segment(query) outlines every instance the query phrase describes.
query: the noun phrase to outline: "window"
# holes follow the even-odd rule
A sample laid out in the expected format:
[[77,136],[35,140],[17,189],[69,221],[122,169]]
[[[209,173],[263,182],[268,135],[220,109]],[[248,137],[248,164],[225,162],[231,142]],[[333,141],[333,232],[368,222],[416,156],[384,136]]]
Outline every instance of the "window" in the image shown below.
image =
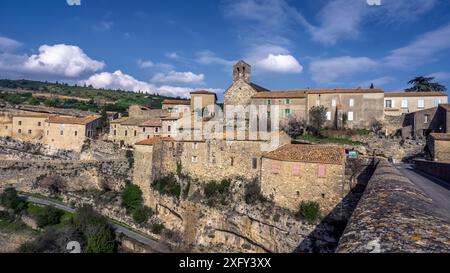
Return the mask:
[[429,114],[425,114],[424,117],[424,123],[428,123],[429,121]]
[[47,135],[49,135],[49,130],[47,130]]
[[134,134],[135,138],[137,135],[137,131],[135,129]]
[[401,108],[407,108],[408,106],[408,101],[404,99],[404,100],[401,101]]
[[326,114],[327,120],[330,121],[331,119],[331,112],[328,111]]
[[298,164],[293,164],[292,167],[292,175],[295,176],[300,176],[300,165]]
[[192,149],[197,150],[198,148],[198,143],[192,143]]
[[291,105],[291,99],[285,99],[285,104],[289,105],[290,103]]
[[333,99],[332,102],[332,107],[335,107],[336,105],[336,99]]
[[326,177],[326,166],[324,165],[319,165],[318,168],[318,177],[321,178]]
[[126,129],[124,134],[125,134],[126,137],[128,135],[128,131]]
[[285,109],[285,115],[288,116],[291,114],[291,109]]
[[423,99],[419,99],[421,100],[418,100],[418,108],[424,108],[425,106],[424,100]]
[[20,129],[18,129],[18,133],[21,134],[22,132],[22,130]]
[[30,134],[32,134],[32,130],[28,130],[28,134],[32,135]]
[[271,105],[272,104],[272,100],[270,99],[267,100],[267,105]]
[[21,126],[22,125],[22,121],[18,121],[18,125]]
[[258,161],[257,163],[257,158],[252,158],[252,167],[253,169],[257,169]]
[[348,112],[348,121],[353,121],[354,120],[354,116],[353,112]]
[[441,104],[441,99],[435,99],[434,104],[435,107],[440,105],[438,104]]
[[113,132],[113,133],[115,137],[117,133],[115,129]]
[[392,108],[393,107],[392,104],[392,100],[386,100],[385,103],[385,108]]
[[234,166],[234,157],[231,157],[231,159],[230,166]]
[[352,107],[354,106],[354,99],[350,99],[349,102],[349,106]]
[[77,130],[76,132],[75,130],[74,135],[77,136],[78,134]]
[[168,132],[171,132],[171,126],[168,126]]
[[267,113],[267,118],[270,118],[271,116],[271,112],[269,110]]
[[272,163],[272,169],[271,167],[272,171],[272,174],[279,174],[280,172],[280,163]]
[[63,136],[64,133],[62,129],[60,132],[61,137],[62,136]]
[[147,135],[147,139],[150,139],[150,135]]
[[320,100],[316,100],[316,106],[320,106]]
[[38,122],[38,126],[41,126],[41,122]]
[[159,127],[155,127],[155,133],[158,133],[159,131]]
[[194,163],[198,162],[198,157],[196,156],[192,156],[191,161]]
[[144,126],[143,131],[145,134],[146,129]]

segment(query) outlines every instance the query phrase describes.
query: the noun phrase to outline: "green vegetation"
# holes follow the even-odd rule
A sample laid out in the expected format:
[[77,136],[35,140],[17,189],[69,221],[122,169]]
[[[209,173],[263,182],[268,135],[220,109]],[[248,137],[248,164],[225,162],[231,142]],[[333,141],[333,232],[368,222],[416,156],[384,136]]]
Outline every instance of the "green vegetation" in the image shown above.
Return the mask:
[[313,106],[309,111],[310,118],[308,131],[312,132],[314,136],[316,136],[320,135],[320,131],[321,131],[327,119],[326,112],[327,114],[327,108],[323,106]]
[[204,192],[205,196],[207,199],[207,204],[211,206],[215,203],[219,202],[224,205],[227,204],[228,198],[230,192],[231,186],[231,180],[227,179],[224,179],[219,183],[215,181],[211,181],[204,186]]
[[358,141],[353,141],[351,138],[347,137],[331,137],[317,136],[307,135],[303,135],[298,137],[297,136],[297,140],[301,140],[315,143],[324,144],[330,144],[351,145],[356,146],[361,145],[366,145],[366,143]]
[[159,223],[154,223],[156,224],[152,224],[151,228],[151,232],[155,234],[161,234],[161,233],[165,228],[163,224]]
[[367,129],[363,128],[365,129],[357,129],[358,136],[359,135],[363,136],[365,135],[369,135],[371,131]]
[[2,194],[0,194],[0,205],[1,205],[9,209],[12,209],[16,214],[20,214],[23,211],[27,209],[27,204],[24,200],[19,197],[17,192],[16,189],[12,188],[6,188]]
[[166,176],[154,181],[151,185],[151,187],[160,193],[164,195],[172,196],[176,198],[180,198],[181,192],[181,186],[177,181],[174,174],[168,174],[170,175]]
[[16,216],[4,211],[0,211],[0,230],[8,232],[12,232],[19,231],[29,228],[20,220],[20,218]]
[[413,87],[405,89],[406,92],[433,92],[431,91],[443,92],[447,91],[447,90],[446,86],[442,85],[441,84],[436,82],[432,82],[434,79],[434,77],[430,77],[418,76],[408,82],[409,85],[413,85]]
[[139,224],[142,224],[148,221],[149,217],[151,217],[154,213],[152,209],[147,207],[143,204],[142,192],[140,188],[136,185],[129,183],[128,182],[122,194],[122,206],[127,209],[127,213],[132,215],[134,221]]
[[309,222],[313,222],[317,220],[320,216],[320,206],[317,202],[309,201],[302,201],[299,206],[299,209],[297,213],[297,216]]
[[161,102],[165,99],[172,99],[171,97],[161,96],[158,94],[148,94],[141,92],[138,93],[121,90],[100,89],[96,89],[91,86],[72,86],[62,83],[54,83],[24,80],[0,80],[0,88],[28,90],[35,92],[40,92],[58,95],[70,96],[80,98],[89,99],[89,101],[71,100],[61,100],[49,98],[32,98],[31,93],[1,93],[0,98],[16,105],[26,103],[34,105],[38,103],[43,103],[44,105],[63,108],[74,108],[82,110],[100,111],[104,107],[106,111],[117,111],[125,114],[130,105],[135,104],[147,106],[154,108],[161,108]]
[[129,165],[130,170],[132,167],[133,169],[134,163],[134,155],[132,150],[127,150],[126,153],[126,157],[128,161]]
[[35,205],[33,206],[28,208],[27,213],[36,220],[38,227],[43,228],[49,226],[54,226],[60,224],[64,213],[63,211],[50,206],[40,207],[39,207]]

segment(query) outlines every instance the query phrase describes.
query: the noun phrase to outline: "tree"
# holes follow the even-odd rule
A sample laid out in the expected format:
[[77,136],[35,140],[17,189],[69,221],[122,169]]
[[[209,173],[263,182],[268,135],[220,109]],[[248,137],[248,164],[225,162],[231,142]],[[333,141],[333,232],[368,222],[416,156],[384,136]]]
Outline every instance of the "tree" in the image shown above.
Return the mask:
[[86,252],[89,253],[112,253],[114,252],[115,244],[113,236],[111,230],[107,227],[103,227],[94,234],[87,239],[87,247]]
[[432,82],[434,79],[434,77],[430,77],[418,76],[408,82],[408,84],[413,85],[413,87],[405,89],[406,92],[429,92],[433,91],[444,92],[448,89],[446,87],[436,82]]
[[323,106],[314,106],[309,110],[310,119],[309,123],[310,129],[314,135],[319,135],[322,128],[327,119],[326,115],[327,111],[327,108]]
[[53,207],[48,207],[47,205],[37,216],[37,225],[41,228],[48,226],[51,226],[59,224],[61,222],[61,218],[64,214],[64,212],[60,210]]
[[108,119],[107,110],[106,112],[106,107],[103,107],[101,111],[101,122],[103,127],[107,127],[109,126],[108,121],[109,121]]
[[284,131],[290,136],[293,138],[297,138],[298,136],[302,135],[306,126],[305,127],[306,122],[297,118],[294,116],[290,116],[286,124],[282,126]]
[[374,84],[372,83],[371,82],[370,89],[374,89]]
[[126,208],[128,211],[132,211],[139,208],[142,204],[143,200],[142,196],[142,192],[140,188],[136,185],[129,183],[128,183],[122,193],[122,206]]
[[17,192],[15,188],[6,188],[2,194],[0,196],[0,204],[5,207],[14,210],[15,213],[19,213],[26,209],[27,207],[27,203],[19,197]]

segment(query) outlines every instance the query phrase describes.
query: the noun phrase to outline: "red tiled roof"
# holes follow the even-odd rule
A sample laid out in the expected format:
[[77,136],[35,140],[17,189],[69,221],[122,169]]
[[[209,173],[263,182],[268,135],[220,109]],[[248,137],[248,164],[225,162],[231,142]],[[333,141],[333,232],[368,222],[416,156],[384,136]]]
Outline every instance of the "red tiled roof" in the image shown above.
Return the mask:
[[305,95],[312,94],[323,94],[346,93],[352,93],[356,94],[361,93],[381,93],[385,92],[381,89],[362,89],[358,88],[356,89],[326,89],[310,90],[312,89],[304,90],[294,90],[280,91],[264,92],[256,94],[251,98],[303,98],[307,96]]
[[385,92],[385,97],[420,97],[439,96],[448,96],[446,93],[442,92]]
[[142,145],[151,146],[159,143],[165,141],[172,141],[174,140],[170,137],[154,137],[152,138],[143,140],[136,143],[135,145]]
[[344,164],[346,156],[344,147],[327,145],[316,145],[294,144],[287,144],[275,150],[267,153],[263,155],[263,157],[275,160],[285,161],[300,162],[316,163],[333,164]]
[[96,116],[76,117],[70,117],[57,116],[53,117],[50,117],[48,120],[49,123],[67,124],[71,124],[84,125],[88,124],[96,120],[100,119],[100,116]]

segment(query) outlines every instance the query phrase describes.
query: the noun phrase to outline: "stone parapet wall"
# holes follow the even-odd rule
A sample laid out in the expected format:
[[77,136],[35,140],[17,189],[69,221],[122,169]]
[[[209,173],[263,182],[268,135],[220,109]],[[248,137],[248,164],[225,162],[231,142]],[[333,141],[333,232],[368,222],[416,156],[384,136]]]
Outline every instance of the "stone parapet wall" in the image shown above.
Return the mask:
[[423,160],[415,160],[414,163],[415,168],[424,172],[431,175],[444,180],[445,181],[450,182],[450,162],[438,162]]
[[378,166],[369,182],[367,187],[343,234],[338,245],[337,252],[350,252],[354,253],[379,252],[450,252],[450,224],[434,212],[431,200],[417,187],[384,159],[380,159]]

